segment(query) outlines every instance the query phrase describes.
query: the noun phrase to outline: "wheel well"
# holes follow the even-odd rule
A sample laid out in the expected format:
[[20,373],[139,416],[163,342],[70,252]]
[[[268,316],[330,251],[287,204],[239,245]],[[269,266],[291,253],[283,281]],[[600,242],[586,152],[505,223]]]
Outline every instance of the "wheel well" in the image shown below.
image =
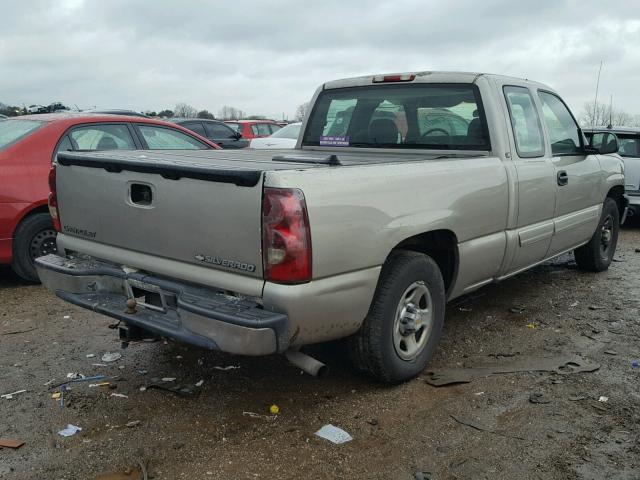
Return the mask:
[[624,187],[621,185],[617,185],[612,187],[607,194],[607,198],[612,198],[616,203],[618,207],[620,218],[622,218],[626,205],[626,201],[624,195]]
[[458,258],[457,237],[451,230],[435,230],[410,237],[404,240],[395,247],[394,250],[408,250],[423,253],[430,256],[437,264],[442,274],[446,292],[449,293],[457,274],[458,266]]
[[[16,225],[16,228],[26,219],[33,215],[41,213],[49,213],[48,205],[46,203],[45,205],[41,205],[30,210],[25,213],[20,219]],[[12,236],[13,236],[15,232],[15,228],[13,233],[12,231]]]

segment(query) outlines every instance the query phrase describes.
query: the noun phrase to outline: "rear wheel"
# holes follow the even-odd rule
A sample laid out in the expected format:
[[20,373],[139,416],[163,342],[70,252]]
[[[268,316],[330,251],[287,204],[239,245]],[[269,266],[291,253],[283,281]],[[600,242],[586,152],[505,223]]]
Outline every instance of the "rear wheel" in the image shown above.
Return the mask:
[[619,213],[615,200],[606,197],[603,207],[601,218],[597,228],[589,243],[574,250],[574,254],[577,265],[580,269],[588,271],[599,272],[607,270],[613,259],[616,249],[619,231]]
[[444,319],[445,301],[444,283],[438,266],[429,256],[415,252],[399,251],[393,253],[383,267],[380,278],[370,310],[361,328],[349,341],[351,357],[356,367],[387,383],[398,383],[412,378],[421,373],[434,353],[440,338]]
[[57,249],[56,244],[56,232],[53,226],[52,219],[48,213],[36,213],[24,219],[17,227],[14,235],[13,244],[13,258],[12,267],[16,274],[25,280],[38,283],[39,279],[34,264],[35,258],[52,253],[56,253]]

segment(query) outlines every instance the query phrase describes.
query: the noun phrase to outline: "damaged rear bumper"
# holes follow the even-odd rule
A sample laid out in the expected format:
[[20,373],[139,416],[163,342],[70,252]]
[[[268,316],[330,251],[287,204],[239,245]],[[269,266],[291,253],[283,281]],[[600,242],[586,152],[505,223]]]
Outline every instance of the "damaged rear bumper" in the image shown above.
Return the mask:
[[[90,259],[67,258],[56,255],[48,255],[36,259],[36,267],[42,283],[59,297],[74,304],[117,319],[123,322],[149,331],[157,335],[209,349],[244,355],[265,355],[284,352],[288,346],[288,319],[285,314],[267,311],[254,301],[228,295],[221,292],[136,271],[128,272],[115,265]],[[128,313],[126,303],[129,298],[135,298],[137,302],[135,313]]]

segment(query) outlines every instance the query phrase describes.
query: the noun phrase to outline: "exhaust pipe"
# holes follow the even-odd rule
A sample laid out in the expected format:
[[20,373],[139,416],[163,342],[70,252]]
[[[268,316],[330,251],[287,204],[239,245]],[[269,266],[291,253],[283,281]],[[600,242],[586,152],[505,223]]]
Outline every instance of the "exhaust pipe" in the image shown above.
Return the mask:
[[297,350],[287,350],[285,353],[286,358],[294,365],[310,375],[319,378],[323,378],[327,374],[329,369],[327,365]]

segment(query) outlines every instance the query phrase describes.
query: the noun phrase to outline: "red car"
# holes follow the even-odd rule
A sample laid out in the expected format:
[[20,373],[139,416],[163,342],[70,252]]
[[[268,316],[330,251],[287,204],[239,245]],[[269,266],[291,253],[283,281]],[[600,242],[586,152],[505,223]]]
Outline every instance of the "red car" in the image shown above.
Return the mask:
[[152,149],[219,149],[216,144],[182,127],[169,123],[148,118],[118,115],[90,114],[43,114],[0,119],[0,264],[10,264],[18,275],[27,281],[39,281],[33,263],[36,257],[56,251],[55,232],[47,205],[49,192],[48,177],[52,162],[59,151],[77,150]]
[[238,133],[240,133],[244,139],[260,138],[269,136],[282,127],[275,122],[270,120],[230,120],[225,122]]

